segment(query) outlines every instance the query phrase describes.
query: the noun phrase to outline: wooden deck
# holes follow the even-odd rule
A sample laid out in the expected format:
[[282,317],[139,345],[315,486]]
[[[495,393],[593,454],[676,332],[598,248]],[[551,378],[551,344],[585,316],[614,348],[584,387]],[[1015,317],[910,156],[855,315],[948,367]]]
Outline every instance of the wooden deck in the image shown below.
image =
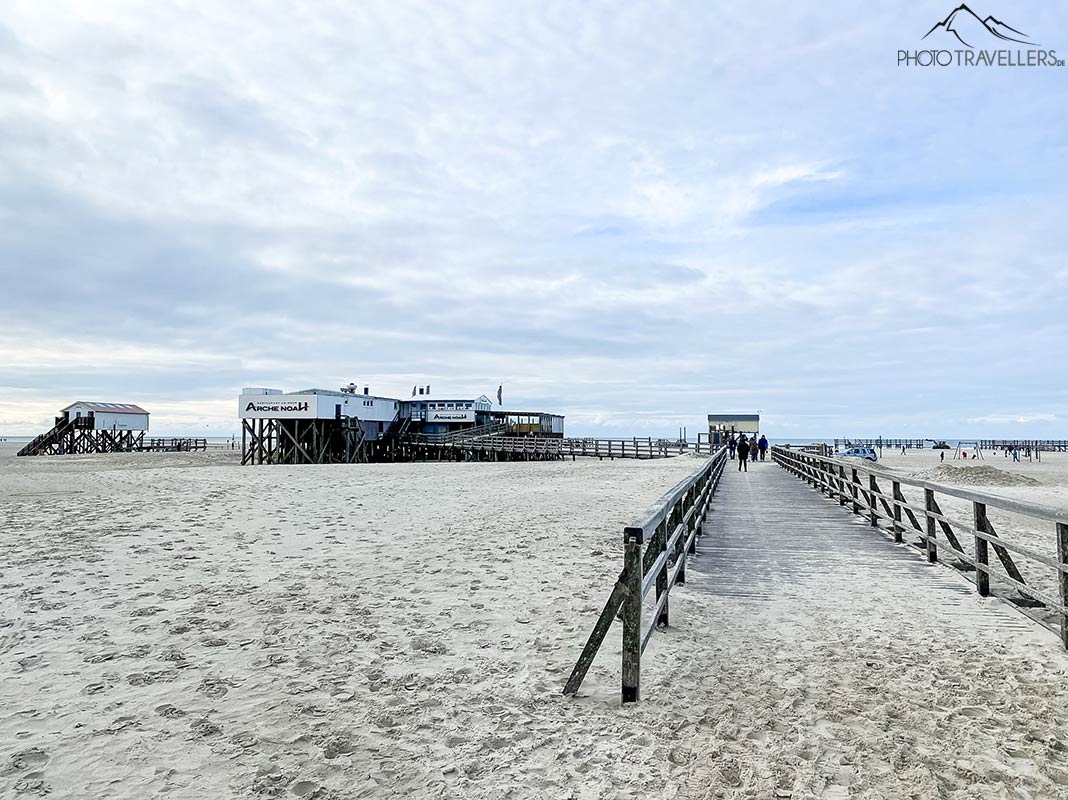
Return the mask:
[[923,550],[911,544],[917,537],[906,534],[904,544],[895,544],[890,533],[872,527],[770,461],[749,465],[749,472],[738,473],[734,461],[729,462],[706,522],[700,557],[691,560],[683,593],[700,592],[743,601],[780,604],[783,615],[828,614],[859,599],[869,608],[873,602],[893,613],[907,612],[908,598],[922,597],[924,605],[936,609],[945,622],[1008,632],[1035,631],[1038,626],[1000,600],[978,598],[973,585],[949,567],[928,563]]

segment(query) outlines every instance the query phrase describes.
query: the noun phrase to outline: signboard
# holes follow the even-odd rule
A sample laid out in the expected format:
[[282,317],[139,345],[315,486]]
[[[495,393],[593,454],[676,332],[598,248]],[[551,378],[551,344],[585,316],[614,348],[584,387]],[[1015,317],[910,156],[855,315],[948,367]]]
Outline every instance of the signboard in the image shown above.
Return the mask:
[[428,410],[426,421],[429,423],[476,422],[476,412],[472,409],[459,409],[457,410]]
[[239,399],[239,417],[245,419],[313,419],[317,417],[317,399],[315,395],[241,395]]

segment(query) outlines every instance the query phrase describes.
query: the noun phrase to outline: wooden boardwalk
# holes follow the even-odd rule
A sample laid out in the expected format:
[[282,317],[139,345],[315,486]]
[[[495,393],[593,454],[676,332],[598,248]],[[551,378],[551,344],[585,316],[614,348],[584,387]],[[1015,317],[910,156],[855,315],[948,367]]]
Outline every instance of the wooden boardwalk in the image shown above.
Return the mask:
[[905,544],[895,544],[888,533],[874,528],[770,461],[749,465],[749,472],[738,473],[735,462],[729,462],[707,523],[698,558],[691,560],[685,592],[702,592],[736,600],[762,603],[792,601],[795,613],[826,612],[857,599],[894,608],[907,598],[923,597],[927,606],[937,608],[946,621],[1006,631],[1035,631],[1039,626],[998,600],[977,598],[973,584],[947,567],[927,563],[923,550],[912,545],[916,537],[906,533]]
[[688,566],[686,583],[671,591],[671,625],[655,638],[643,684],[643,708],[672,703],[673,724],[693,723],[693,739],[673,755],[685,768],[680,771],[678,796],[698,799],[733,798],[965,797],[979,784],[993,796],[1048,797],[1066,797],[1061,751],[1047,758],[1048,741],[1068,741],[1064,716],[1068,659],[1057,636],[995,597],[980,597],[971,582],[948,566],[928,563],[910,531],[901,544],[771,461],[752,465],[741,475],[729,460],[705,523],[704,534]]

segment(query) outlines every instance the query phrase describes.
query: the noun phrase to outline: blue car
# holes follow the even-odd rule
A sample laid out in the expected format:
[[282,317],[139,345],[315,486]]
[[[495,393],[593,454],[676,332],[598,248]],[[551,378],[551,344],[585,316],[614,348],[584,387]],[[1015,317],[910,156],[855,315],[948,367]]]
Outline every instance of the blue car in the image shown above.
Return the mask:
[[875,463],[878,459],[877,454],[873,448],[863,447],[854,447],[838,453],[837,452],[836,457],[841,458],[859,458],[869,460]]

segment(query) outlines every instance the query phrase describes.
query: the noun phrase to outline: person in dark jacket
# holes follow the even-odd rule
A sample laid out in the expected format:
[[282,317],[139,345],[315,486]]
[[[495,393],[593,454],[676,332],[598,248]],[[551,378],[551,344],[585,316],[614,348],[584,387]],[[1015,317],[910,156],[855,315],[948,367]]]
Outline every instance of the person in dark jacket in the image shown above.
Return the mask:
[[741,471],[743,470],[748,471],[748,459],[750,451],[750,444],[748,438],[743,434],[739,440],[737,445],[738,461],[738,470]]
[[766,458],[766,453],[769,446],[768,441],[764,435],[761,435],[758,444],[760,460],[765,462]]
[[732,461],[735,457],[735,453],[738,442],[737,441],[733,434],[732,434],[729,439],[727,444],[729,452],[729,456]]

